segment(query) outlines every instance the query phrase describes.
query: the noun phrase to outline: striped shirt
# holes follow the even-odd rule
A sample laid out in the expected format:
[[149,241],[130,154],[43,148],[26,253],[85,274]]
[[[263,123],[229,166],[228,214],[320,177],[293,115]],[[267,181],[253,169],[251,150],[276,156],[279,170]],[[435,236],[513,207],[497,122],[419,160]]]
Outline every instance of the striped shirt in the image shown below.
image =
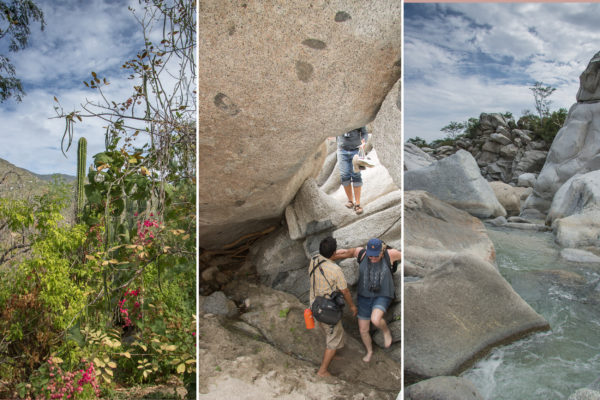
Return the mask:
[[[347,288],[347,283],[345,278],[341,269],[337,264],[321,255],[317,255],[312,258],[308,268],[310,283],[310,304],[312,304],[316,296],[323,296],[331,294],[334,290],[342,290]],[[324,261],[316,268],[312,274],[310,274],[313,269],[320,261]],[[323,269],[323,274],[320,273],[319,267]]]

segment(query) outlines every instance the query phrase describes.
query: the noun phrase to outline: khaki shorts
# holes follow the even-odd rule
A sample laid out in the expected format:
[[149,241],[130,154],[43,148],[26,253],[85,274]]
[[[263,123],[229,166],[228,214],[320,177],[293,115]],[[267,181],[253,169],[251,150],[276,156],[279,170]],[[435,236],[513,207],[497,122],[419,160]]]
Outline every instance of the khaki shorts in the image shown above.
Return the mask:
[[326,336],[326,348],[334,350],[340,349],[344,347],[344,331],[341,320],[335,325],[328,325],[317,321],[318,324],[324,332]]

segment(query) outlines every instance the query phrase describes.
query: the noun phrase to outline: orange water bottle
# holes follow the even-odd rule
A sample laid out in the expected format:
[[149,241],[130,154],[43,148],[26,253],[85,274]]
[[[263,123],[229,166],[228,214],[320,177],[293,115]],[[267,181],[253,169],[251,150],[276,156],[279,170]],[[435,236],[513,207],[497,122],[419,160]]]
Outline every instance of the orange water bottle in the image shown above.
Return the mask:
[[304,312],[304,316],[305,324],[307,329],[313,329],[315,326],[313,315],[311,309],[307,308]]

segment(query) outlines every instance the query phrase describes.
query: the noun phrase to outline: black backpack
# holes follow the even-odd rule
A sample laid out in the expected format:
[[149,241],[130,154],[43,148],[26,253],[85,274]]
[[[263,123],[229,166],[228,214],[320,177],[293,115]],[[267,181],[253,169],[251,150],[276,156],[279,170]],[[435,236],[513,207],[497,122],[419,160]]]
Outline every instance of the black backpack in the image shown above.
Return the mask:
[[[392,249],[392,247],[388,246],[385,244],[383,244],[384,252],[384,257],[390,269],[390,271],[393,275],[397,270],[398,265],[400,261],[401,260],[398,260],[393,263],[391,261],[388,251],[388,249]],[[366,249],[364,247],[359,253],[357,257],[357,261],[360,263],[363,260],[366,253]]]

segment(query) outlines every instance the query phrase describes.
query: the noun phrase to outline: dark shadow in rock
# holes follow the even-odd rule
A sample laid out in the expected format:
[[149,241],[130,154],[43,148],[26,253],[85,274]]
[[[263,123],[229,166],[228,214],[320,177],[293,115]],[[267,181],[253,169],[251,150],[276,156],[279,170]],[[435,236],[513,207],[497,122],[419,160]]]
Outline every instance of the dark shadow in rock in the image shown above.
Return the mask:
[[296,69],[296,73],[298,77],[298,79],[304,82],[308,82],[311,80],[313,73],[314,69],[312,65],[309,63],[301,61],[296,61],[295,67]]
[[347,13],[343,11],[340,11],[336,13],[335,17],[335,21],[338,22],[343,22],[348,20],[351,19],[351,16]]
[[301,43],[304,45],[317,50],[322,50],[326,48],[326,43],[320,40],[316,39],[308,38],[310,39],[306,39]]
[[222,93],[218,93],[214,98],[214,104],[220,109],[231,116],[237,115],[240,111],[237,105],[226,95]]

